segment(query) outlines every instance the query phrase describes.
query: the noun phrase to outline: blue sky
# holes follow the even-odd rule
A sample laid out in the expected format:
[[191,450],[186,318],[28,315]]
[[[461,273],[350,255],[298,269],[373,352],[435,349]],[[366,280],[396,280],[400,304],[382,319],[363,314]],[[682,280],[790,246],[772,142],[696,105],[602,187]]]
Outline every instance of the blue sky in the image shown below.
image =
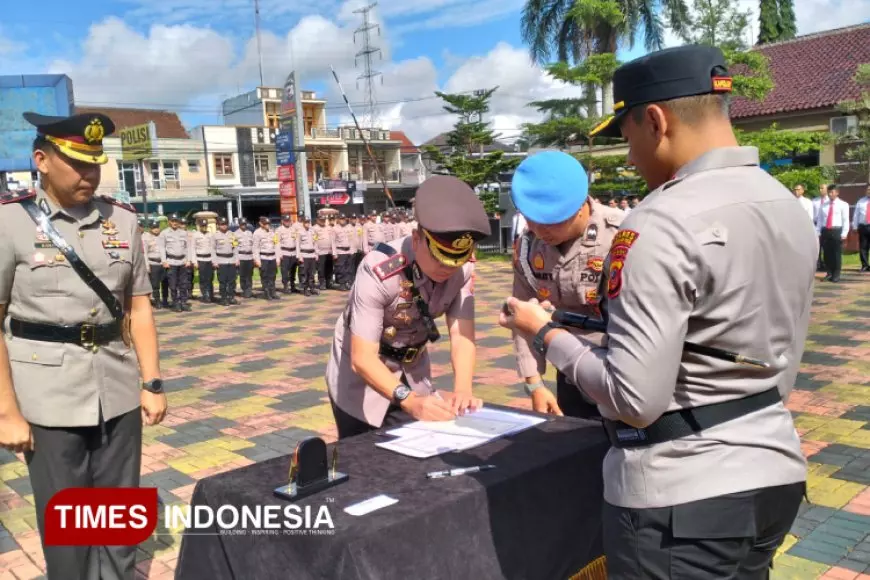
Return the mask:
[[[221,100],[258,85],[252,0],[40,0],[38,8],[24,0],[4,2],[0,34],[0,75],[59,71],[73,77],[77,103],[161,108],[177,111],[188,125],[220,123],[219,106]],[[451,121],[433,96],[434,90],[461,91],[500,86],[492,103],[492,121],[497,130],[511,130],[537,117],[526,104],[532,100],[577,96],[577,88],[557,85],[530,62],[520,37],[520,12],[525,0],[380,0],[375,14],[383,35],[375,38],[384,50],[384,60],[376,63],[385,76],[375,89],[379,102],[376,122],[386,127],[403,129],[418,142],[449,128]],[[360,24],[360,16],[352,12],[366,0],[260,0],[266,84],[279,84],[290,70],[296,69],[305,88],[317,90],[334,106],[340,104],[336,88],[328,76],[330,64],[336,67],[353,102],[364,99],[354,80],[361,71],[354,66],[353,29]],[[870,3],[865,0],[802,0],[796,6],[801,33],[865,21],[870,17]],[[330,110],[329,125],[348,122],[337,107]],[[644,54],[641,46],[621,57],[625,60]],[[737,0],[751,10],[758,0]]]

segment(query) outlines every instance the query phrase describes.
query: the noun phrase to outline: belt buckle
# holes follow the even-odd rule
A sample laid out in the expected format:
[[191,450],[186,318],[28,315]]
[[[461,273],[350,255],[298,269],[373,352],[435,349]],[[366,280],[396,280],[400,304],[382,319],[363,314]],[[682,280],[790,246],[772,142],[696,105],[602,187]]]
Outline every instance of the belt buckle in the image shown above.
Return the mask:
[[408,347],[405,352],[405,354],[401,362],[405,364],[410,364],[414,362],[419,354],[421,349],[417,347]]
[[80,343],[84,348],[89,349],[95,346],[96,336],[96,326],[89,324],[82,324],[80,330]]

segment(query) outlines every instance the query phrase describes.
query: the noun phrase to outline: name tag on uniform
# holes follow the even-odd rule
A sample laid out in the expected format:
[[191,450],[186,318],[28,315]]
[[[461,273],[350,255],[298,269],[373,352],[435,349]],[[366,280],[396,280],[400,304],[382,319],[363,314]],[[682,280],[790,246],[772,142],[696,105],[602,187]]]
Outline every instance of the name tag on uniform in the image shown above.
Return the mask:
[[49,241],[38,241],[34,243],[34,248],[44,249],[47,248],[52,248],[53,244]]
[[113,248],[114,249],[129,249],[130,246],[128,241],[114,240],[103,240],[102,244],[105,249]]

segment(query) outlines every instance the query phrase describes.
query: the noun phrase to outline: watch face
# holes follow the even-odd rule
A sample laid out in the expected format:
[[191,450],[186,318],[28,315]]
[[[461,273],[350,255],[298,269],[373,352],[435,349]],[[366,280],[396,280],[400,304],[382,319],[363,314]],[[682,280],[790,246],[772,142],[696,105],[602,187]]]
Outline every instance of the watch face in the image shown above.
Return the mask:
[[163,383],[161,379],[155,379],[145,384],[147,386],[145,388],[151,392],[156,393],[163,393]]
[[394,392],[394,398],[398,401],[402,401],[406,399],[411,393],[411,389],[407,386],[402,385],[396,388]]

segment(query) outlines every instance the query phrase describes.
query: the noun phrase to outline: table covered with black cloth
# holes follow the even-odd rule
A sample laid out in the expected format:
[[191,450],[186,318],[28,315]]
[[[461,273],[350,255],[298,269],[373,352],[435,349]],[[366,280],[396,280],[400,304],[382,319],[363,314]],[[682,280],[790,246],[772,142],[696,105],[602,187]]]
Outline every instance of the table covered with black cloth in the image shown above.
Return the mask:
[[[327,505],[334,523],[334,535],[270,535],[184,534],[175,575],[180,580],[268,579],[391,580],[488,580],[492,579],[565,580],[601,556],[602,460],[609,446],[600,423],[568,418],[555,418],[528,430],[464,452],[451,453],[424,460],[409,458],[374,446],[385,438],[381,433],[370,433],[340,441],[338,470],[351,476],[347,482],[295,503],[313,506],[312,520],[321,505]],[[190,505],[223,506],[289,505],[272,492],[287,481],[290,456],[269,460],[198,481]],[[344,513],[345,507],[383,493],[398,500],[396,504],[359,517]],[[427,481],[426,472],[487,463],[497,465],[496,470]]]

